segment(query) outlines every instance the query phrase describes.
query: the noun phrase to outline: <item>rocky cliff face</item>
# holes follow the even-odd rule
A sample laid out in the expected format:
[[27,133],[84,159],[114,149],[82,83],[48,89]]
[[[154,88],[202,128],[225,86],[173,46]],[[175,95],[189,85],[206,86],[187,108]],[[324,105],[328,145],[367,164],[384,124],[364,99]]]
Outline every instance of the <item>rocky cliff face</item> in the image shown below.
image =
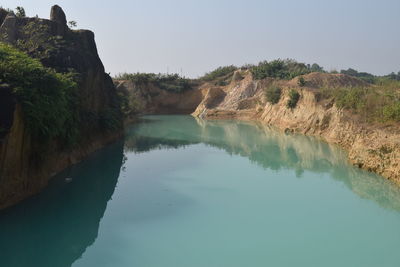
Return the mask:
[[[363,123],[353,118],[351,114],[337,108],[333,102],[318,100],[318,89],[327,84],[339,86],[353,86],[360,85],[361,80],[344,75],[339,75],[312,73],[306,76],[307,86],[301,88],[297,84],[297,78],[291,81],[278,81],[279,85],[283,90],[281,100],[276,104],[268,103],[265,99],[263,90],[272,80],[255,81],[250,73],[246,72],[243,79],[239,81],[232,80],[228,86],[215,86],[211,84],[204,84],[201,88],[204,96],[201,102],[193,114],[193,116],[210,119],[226,119],[233,118],[249,120],[256,120],[276,127],[287,132],[297,132],[309,135],[318,136],[331,143],[340,145],[347,150],[350,162],[357,166],[377,173],[400,184],[400,127],[394,126],[385,128]],[[293,109],[287,108],[286,104],[289,98],[289,92],[292,88],[297,90],[301,96],[297,106]]]
[[39,59],[44,66],[52,68],[59,72],[74,72],[78,82],[78,94],[77,98],[81,112],[80,135],[79,143],[72,148],[65,148],[59,144],[61,140],[52,140],[45,144],[37,144],[27,129],[23,111],[17,99],[12,93],[12,89],[4,85],[0,88],[0,95],[1,125],[7,126],[0,135],[0,209],[11,205],[37,192],[46,185],[50,177],[64,168],[79,161],[90,153],[119,137],[122,131],[122,123],[117,123],[117,127],[110,129],[104,128],[104,120],[111,115],[115,117],[121,117],[118,97],[111,78],[105,73],[103,65],[98,55],[93,32],[86,30],[70,30],[66,23],[66,16],[60,7],[54,6],[51,11],[50,20],[35,18],[21,18],[0,9],[0,41],[13,45],[26,52],[31,56]]
[[190,114],[195,110],[203,98],[203,92],[200,90],[194,89],[179,93],[169,92],[160,88],[156,85],[149,83],[144,85],[142,84],[139,85],[129,80],[116,80],[114,82],[118,91],[132,98],[133,104],[137,109],[137,112],[143,114]]

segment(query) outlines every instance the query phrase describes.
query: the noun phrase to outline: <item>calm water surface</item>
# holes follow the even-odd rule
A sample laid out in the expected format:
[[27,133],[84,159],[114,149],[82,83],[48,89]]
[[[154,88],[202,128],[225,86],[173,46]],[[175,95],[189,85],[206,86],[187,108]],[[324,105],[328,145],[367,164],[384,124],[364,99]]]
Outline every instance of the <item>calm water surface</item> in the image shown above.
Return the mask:
[[336,147],[306,136],[286,135],[264,126],[243,122],[197,120],[188,116],[148,116],[140,123],[128,128],[125,140],[101,150],[82,163],[71,168],[58,175],[44,192],[17,206],[0,213],[0,267],[57,267],[61,266],[88,267],[191,267],[344,266],[355,267],[400,266],[400,190],[378,176],[356,169],[346,163],[346,155]]

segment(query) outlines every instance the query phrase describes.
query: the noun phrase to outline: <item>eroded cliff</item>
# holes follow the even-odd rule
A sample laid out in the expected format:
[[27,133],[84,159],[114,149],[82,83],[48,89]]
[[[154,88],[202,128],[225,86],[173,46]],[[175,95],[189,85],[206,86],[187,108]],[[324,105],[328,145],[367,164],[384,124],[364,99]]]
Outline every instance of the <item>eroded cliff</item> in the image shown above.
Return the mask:
[[[311,135],[318,136],[331,143],[340,145],[348,151],[348,156],[351,163],[359,167],[379,174],[400,184],[400,128],[398,124],[392,125],[378,125],[363,122],[355,117],[350,113],[338,107],[332,99],[320,99],[319,91],[325,86],[340,87],[365,86],[364,82],[350,76],[338,74],[313,73],[303,76],[307,82],[306,86],[300,86],[297,78],[289,81],[269,79],[259,80],[254,80],[250,71],[241,72],[243,79],[239,80],[234,79],[226,86],[216,86],[211,83],[203,84],[200,88],[203,92],[204,98],[192,115],[197,117],[209,119],[223,119],[232,118],[248,120],[256,120],[276,127],[287,132],[296,132]],[[282,94],[278,103],[273,104],[266,101],[264,89],[272,83],[282,88]],[[300,98],[295,108],[287,108],[290,90],[295,90],[300,94]]]
[[27,116],[21,101],[15,94],[15,89],[4,81],[0,81],[1,108],[0,157],[0,209],[9,206],[37,192],[46,185],[50,177],[66,167],[79,161],[92,152],[102,147],[119,137],[122,132],[122,125],[119,99],[111,78],[105,72],[104,67],[98,55],[93,32],[86,30],[72,30],[68,28],[65,14],[59,6],[52,6],[50,20],[37,18],[19,17],[0,9],[0,41],[15,47],[25,52],[30,56],[39,60],[46,67],[51,68],[60,73],[69,73],[73,74],[77,83],[77,92],[75,100],[74,112],[78,112],[78,139],[73,146],[66,146],[61,138],[53,138],[45,142],[41,142],[32,136],[32,131],[27,125]]

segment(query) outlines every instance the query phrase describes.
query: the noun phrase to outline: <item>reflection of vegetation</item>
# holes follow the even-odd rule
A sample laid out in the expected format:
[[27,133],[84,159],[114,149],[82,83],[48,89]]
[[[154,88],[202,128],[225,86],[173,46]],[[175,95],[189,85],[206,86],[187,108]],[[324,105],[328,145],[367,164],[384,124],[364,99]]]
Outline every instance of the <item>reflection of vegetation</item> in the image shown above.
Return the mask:
[[393,187],[389,182],[375,175],[360,170],[348,165],[345,153],[338,148],[317,140],[313,138],[301,135],[286,135],[268,127],[251,123],[228,121],[205,121],[186,116],[150,116],[145,122],[132,127],[125,144],[126,151],[142,152],[154,149],[173,148],[201,143],[222,149],[231,154],[246,157],[252,162],[270,170],[293,169],[297,177],[301,177],[307,170],[316,173],[330,173],[333,178],[343,183],[350,189],[361,197],[376,201],[383,207],[400,211],[400,191],[397,187]]
[[137,136],[133,135],[126,138],[125,143],[125,147],[126,151],[139,153],[159,149],[176,149],[182,147],[184,147],[188,145],[195,144],[194,142],[178,140],[172,140],[161,138],[157,138],[142,136]]

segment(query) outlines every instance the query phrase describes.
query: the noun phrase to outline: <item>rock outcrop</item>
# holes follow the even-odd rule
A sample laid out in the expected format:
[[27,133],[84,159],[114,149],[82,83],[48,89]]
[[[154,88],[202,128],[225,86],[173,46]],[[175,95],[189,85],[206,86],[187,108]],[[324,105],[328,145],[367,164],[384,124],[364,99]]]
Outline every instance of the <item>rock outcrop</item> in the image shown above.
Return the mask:
[[[80,139],[77,145],[71,148],[66,148],[60,145],[62,140],[52,140],[45,144],[39,144],[33,139],[25,123],[23,110],[18,100],[12,93],[12,89],[0,83],[1,125],[9,125],[5,132],[0,135],[0,209],[9,206],[41,190],[47,183],[50,177],[66,167],[79,161],[92,152],[117,139],[122,133],[122,121],[113,129],[105,129],[103,123],[112,111],[116,117],[121,117],[118,96],[111,77],[105,73],[104,67],[98,55],[93,32],[86,30],[71,30],[67,27],[65,14],[59,6],[53,6],[51,13],[51,20],[35,18],[20,18],[10,14],[6,15],[0,27],[0,41],[16,46],[41,61],[44,66],[54,69],[59,72],[74,72],[78,80],[78,94],[76,100],[79,104],[81,117],[80,128]],[[4,11],[0,11],[0,18],[4,16]]]
[[65,13],[64,12],[61,7],[57,6],[59,5],[55,5],[51,8],[50,19],[52,21],[54,21],[62,25],[65,25],[66,27],[67,22]]

